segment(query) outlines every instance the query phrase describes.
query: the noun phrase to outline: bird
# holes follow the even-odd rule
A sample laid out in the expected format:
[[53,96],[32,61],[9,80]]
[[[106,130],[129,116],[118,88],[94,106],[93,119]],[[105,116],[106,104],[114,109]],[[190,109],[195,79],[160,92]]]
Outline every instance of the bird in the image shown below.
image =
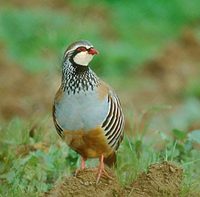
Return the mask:
[[53,104],[53,121],[57,132],[70,148],[76,151],[81,157],[81,165],[80,170],[84,170],[86,168],[85,161],[91,158],[99,158],[99,164],[97,171],[96,183],[98,183],[102,175],[109,176],[105,169],[105,164],[112,167],[116,162],[116,152],[124,136],[124,116],[120,101],[114,90],[105,82],[96,75],[94,71],[90,67],[90,63],[95,55],[100,54],[88,40],[80,40],[69,45],[64,54],[62,65],[62,73],[61,84],[55,96]]

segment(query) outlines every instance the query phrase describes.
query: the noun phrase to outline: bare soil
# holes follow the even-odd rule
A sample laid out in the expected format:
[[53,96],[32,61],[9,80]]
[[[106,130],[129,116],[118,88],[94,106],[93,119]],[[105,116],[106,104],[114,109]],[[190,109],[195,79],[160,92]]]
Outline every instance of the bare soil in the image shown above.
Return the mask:
[[180,194],[180,187],[182,178],[183,170],[179,167],[171,163],[167,162],[163,162],[163,163],[154,164],[150,166],[149,167],[147,173],[144,172],[140,175],[138,177],[124,192],[124,196],[143,197],[143,196],[148,197],[163,197],[167,196],[170,197],[175,196],[179,196]]
[[193,77],[197,77],[200,71],[199,67],[200,55],[200,42],[195,36],[191,29],[186,29],[182,34],[181,38],[175,42],[169,44],[156,58],[146,63],[145,68],[141,74],[147,76],[147,75],[153,77],[160,86],[160,90],[162,90],[162,94],[167,98],[173,97],[177,98],[184,90],[189,81]]
[[[130,73],[128,77],[130,80],[135,79],[138,84],[129,87],[120,89],[120,96],[124,106],[125,110],[131,108],[132,111],[136,111],[135,115],[143,113],[146,109],[147,113],[145,118],[147,119],[153,115],[148,112],[149,106],[157,106],[162,105],[171,106],[171,110],[169,107],[162,111],[162,115],[170,116],[174,112],[182,105],[185,98],[186,92],[189,85],[194,80],[199,78],[200,70],[199,61],[200,63],[200,42],[191,29],[185,29],[183,32],[181,37],[175,41],[170,42],[155,58],[144,63],[143,68],[136,73]],[[191,122],[191,125],[189,125],[189,130],[199,129],[199,122]],[[125,125],[127,130],[132,130],[131,123],[128,119]],[[137,120],[138,117],[134,117],[134,123],[136,126],[140,124]],[[168,125],[162,125],[165,127]],[[165,130],[162,127],[161,130]]]
[[95,169],[85,169],[87,170],[79,171],[79,172],[75,178],[75,176],[63,178],[65,179],[60,183],[56,185],[55,186],[52,191],[51,191],[43,196],[48,197],[66,197],[70,196],[83,197],[105,197],[118,196],[122,188],[117,180],[116,176],[114,174],[110,169],[109,171],[109,175],[113,176],[113,180],[103,177],[101,177],[100,181],[97,185],[96,182],[96,171],[93,170]]
[[49,196],[56,197],[69,197],[73,196],[80,197],[84,196],[85,197],[114,197],[118,196],[129,197],[150,197],[179,196],[182,177],[182,173],[183,173],[182,169],[171,163],[166,162],[159,164],[154,164],[149,167],[147,173],[144,172],[140,174],[136,180],[129,186],[122,188],[116,177],[113,172],[109,169],[109,173],[114,179],[112,180],[102,177],[97,185],[95,184],[96,178],[96,173],[91,170],[80,171],[76,177],[73,176],[64,178],[62,182],[55,185],[55,187],[49,192],[44,195],[45,197]]
[[145,63],[144,68],[139,74],[139,77],[146,77],[154,82],[154,91],[150,93],[156,95],[160,98],[161,101],[181,102],[180,101],[181,98],[182,100],[184,91],[191,79],[197,78],[200,72],[199,64],[200,58],[200,42],[195,36],[192,30],[186,29],[182,34],[181,38],[175,41],[168,44],[157,57]]
[[60,80],[54,80],[56,77],[54,73],[53,77],[50,73],[33,74],[26,71],[19,66],[6,61],[2,55],[0,58],[0,119],[6,120],[10,120],[14,117],[20,117],[24,119],[29,119],[32,117],[36,117],[39,115],[44,115],[51,110],[53,99],[55,92],[55,82]]

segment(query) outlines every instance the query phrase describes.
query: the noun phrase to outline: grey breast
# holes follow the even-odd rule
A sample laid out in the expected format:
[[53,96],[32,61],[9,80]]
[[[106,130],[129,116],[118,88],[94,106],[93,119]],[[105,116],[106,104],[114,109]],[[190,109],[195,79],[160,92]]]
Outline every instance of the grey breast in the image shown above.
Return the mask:
[[108,113],[109,109],[108,98],[104,97],[106,98],[102,100],[100,100],[96,91],[94,90],[90,90],[88,91],[80,91],[79,93],[75,94],[70,94],[64,93],[64,95],[62,99],[55,105],[55,115],[58,122],[60,126],[64,129],[74,131],[72,130],[77,130],[82,129],[86,131],[90,129],[96,128],[97,126],[101,126],[102,123],[106,117]]

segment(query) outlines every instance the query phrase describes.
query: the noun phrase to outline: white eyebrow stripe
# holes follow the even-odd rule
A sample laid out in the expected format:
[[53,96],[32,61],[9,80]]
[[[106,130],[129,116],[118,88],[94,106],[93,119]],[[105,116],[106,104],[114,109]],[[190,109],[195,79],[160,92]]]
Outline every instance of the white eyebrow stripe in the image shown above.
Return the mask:
[[67,51],[66,51],[64,56],[65,56],[69,53],[82,46],[86,48],[87,49],[91,48],[92,47],[94,46],[90,45],[91,46],[87,45],[83,46],[84,45],[80,44],[73,47],[73,48]]

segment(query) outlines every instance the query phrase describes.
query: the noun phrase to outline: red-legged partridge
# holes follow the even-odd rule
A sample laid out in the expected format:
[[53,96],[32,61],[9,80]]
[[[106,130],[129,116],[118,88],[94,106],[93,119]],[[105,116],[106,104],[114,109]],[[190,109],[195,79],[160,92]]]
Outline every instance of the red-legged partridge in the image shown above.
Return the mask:
[[70,45],[65,52],[62,68],[62,78],[61,85],[56,94],[53,107],[53,115],[54,123],[58,133],[71,148],[81,155],[81,169],[85,169],[85,161],[89,158],[99,158],[100,162],[99,169],[98,167],[97,182],[98,182],[102,174],[107,174],[104,168],[104,162],[109,165],[112,165],[115,161],[115,153],[119,146],[123,137],[124,117],[119,100],[112,88],[104,82],[93,72],[89,66],[89,64],[93,58],[98,52],[89,41],[79,41]]

